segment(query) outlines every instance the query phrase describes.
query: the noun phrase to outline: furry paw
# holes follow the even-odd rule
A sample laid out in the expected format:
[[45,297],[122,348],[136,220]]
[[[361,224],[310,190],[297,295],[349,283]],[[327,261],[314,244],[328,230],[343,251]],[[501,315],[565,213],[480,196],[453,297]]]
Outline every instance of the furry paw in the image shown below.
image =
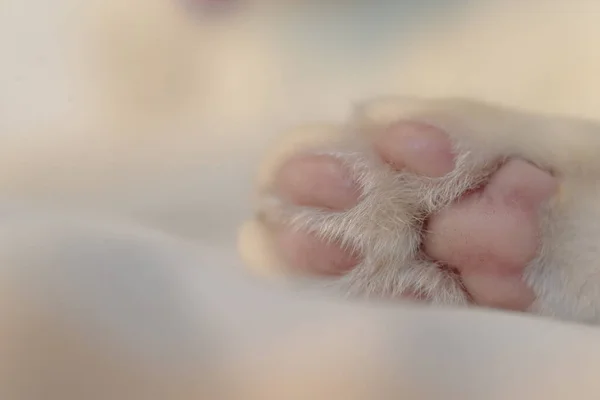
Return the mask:
[[523,114],[474,102],[451,100],[384,99],[362,106],[347,125],[308,128],[295,132],[265,164],[259,179],[258,219],[244,228],[242,236],[243,251],[254,265],[283,267],[284,274],[318,277],[318,282],[334,288],[345,294],[389,298],[410,298],[439,304],[474,305],[533,312],[595,322],[600,301],[597,285],[590,289],[589,274],[593,274],[595,265],[576,271],[564,257],[565,250],[572,253],[582,244],[564,237],[572,228],[573,211],[581,211],[581,198],[596,198],[596,192],[564,197],[566,187],[571,194],[582,193],[586,180],[595,175],[595,164],[585,162],[589,152],[576,141],[566,142],[568,132],[586,140],[591,127],[584,123]]

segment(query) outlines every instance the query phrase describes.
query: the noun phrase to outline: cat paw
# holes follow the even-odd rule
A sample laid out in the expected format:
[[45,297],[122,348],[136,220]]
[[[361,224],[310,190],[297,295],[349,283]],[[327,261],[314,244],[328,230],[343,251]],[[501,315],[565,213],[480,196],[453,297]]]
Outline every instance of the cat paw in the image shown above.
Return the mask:
[[533,131],[529,138],[527,128],[535,126],[538,133],[548,121],[474,102],[453,100],[383,99],[366,104],[343,126],[318,126],[303,128],[291,134],[265,162],[259,175],[257,217],[243,228],[241,236],[242,253],[249,263],[270,274],[316,278],[317,282],[345,294],[381,298],[413,299],[437,304],[474,305],[547,314],[567,314],[572,311],[559,310],[552,297],[546,293],[559,273],[547,272],[554,257],[547,244],[559,240],[550,233],[558,226],[552,218],[562,220],[555,210],[560,198],[559,183],[572,165],[559,151],[552,153],[556,160],[529,144],[539,136]]

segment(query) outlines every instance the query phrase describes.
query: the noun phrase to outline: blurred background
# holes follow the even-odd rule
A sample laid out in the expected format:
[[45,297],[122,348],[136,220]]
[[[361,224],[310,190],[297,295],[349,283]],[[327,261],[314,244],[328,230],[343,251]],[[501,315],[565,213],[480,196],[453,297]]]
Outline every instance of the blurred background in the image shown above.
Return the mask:
[[61,207],[91,209],[130,218],[171,232],[231,247],[237,224],[250,213],[252,176],[262,154],[274,137],[298,124],[313,121],[343,119],[355,102],[387,91],[386,70],[391,53],[402,54],[406,39],[416,31],[428,31],[430,15],[455,10],[457,1],[410,0],[386,1],[150,0],[55,0],[5,0],[0,6],[0,132],[0,184],[5,198]]

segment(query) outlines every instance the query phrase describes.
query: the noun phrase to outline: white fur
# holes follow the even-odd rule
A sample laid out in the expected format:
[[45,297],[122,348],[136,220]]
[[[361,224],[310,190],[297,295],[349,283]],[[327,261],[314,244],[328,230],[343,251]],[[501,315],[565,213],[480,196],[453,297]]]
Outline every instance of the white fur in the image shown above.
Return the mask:
[[[344,212],[332,212],[293,205],[280,198],[268,184],[261,188],[264,198],[260,212],[266,219],[286,223],[293,228],[310,231],[327,240],[335,239],[364,255],[361,265],[342,277],[328,281],[340,293],[398,298],[404,293],[419,294],[437,304],[467,305],[468,299],[459,279],[425,257],[420,251],[422,225],[428,216],[453,202],[468,190],[480,186],[508,157],[519,157],[553,173],[560,181],[559,194],[550,200],[541,211],[542,228],[540,252],[525,270],[526,278],[538,298],[529,310],[535,313],[583,322],[600,323],[600,289],[598,256],[599,214],[596,205],[600,197],[596,183],[600,177],[600,163],[596,160],[600,149],[600,126],[587,120],[521,112],[475,101],[455,99],[427,100],[408,98],[375,99],[361,107],[348,125],[339,127],[340,134],[327,143],[309,144],[295,152],[320,154],[327,153],[341,160],[361,187],[362,197],[357,205]],[[409,173],[394,171],[375,154],[371,139],[400,119],[418,121],[438,127],[450,135],[457,155],[456,167],[452,173],[437,179],[422,178]]]

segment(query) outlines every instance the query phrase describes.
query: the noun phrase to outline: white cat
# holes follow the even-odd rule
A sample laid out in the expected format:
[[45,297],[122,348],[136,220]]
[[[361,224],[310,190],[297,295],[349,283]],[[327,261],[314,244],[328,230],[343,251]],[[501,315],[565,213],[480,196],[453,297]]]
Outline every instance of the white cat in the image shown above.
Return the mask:
[[[250,191],[251,168],[279,127],[313,119],[341,119],[351,102],[387,93],[423,97],[468,97],[518,109],[520,114],[472,104],[463,109],[449,103],[403,103],[401,107],[367,109],[368,122],[416,111],[430,117],[449,116],[470,130],[442,127],[475,143],[482,154],[519,155],[564,176],[568,209],[584,214],[569,241],[554,237],[553,261],[559,255],[586,255],[585,278],[589,282],[595,252],[577,250],[582,234],[593,246],[595,179],[597,173],[595,123],[582,123],[569,118],[596,118],[595,3],[590,1],[479,2],[420,20],[428,27],[380,39],[383,50],[357,70],[322,53],[308,57],[279,36],[285,33],[276,21],[286,13],[271,4],[251,4],[239,14],[203,15],[164,0],[92,1],[10,1],[0,4],[0,40],[6,51],[2,61],[0,188],[6,201],[0,253],[3,262],[0,337],[2,355],[1,398],[157,398],[323,399],[422,398],[597,398],[600,388],[595,372],[600,366],[596,330],[492,312],[355,304],[265,287],[227,268],[237,264],[231,244],[231,230],[252,210],[244,195]],[[594,322],[597,296],[582,304],[580,294],[543,283],[549,291],[539,312]],[[308,74],[307,57],[327,64]],[[562,116],[530,117],[528,112],[558,113]],[[570,269],[568,279],[576,282],[581,271]],[[554,261],[551,271],[568,266]]]

